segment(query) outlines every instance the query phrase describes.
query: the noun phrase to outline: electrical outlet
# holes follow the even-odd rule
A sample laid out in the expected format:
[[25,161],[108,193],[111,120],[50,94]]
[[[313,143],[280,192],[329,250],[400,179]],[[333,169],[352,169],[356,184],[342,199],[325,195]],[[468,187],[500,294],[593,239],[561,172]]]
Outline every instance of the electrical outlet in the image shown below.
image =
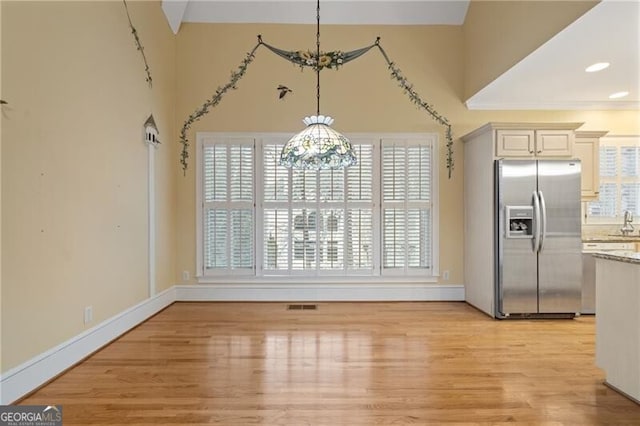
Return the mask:
[[189,281],[190,277],[190,275],[189,271],[185,270],[182,273],[182,277],[183,281]]
[[444,281],[448,281],[450,277],[450,273],[449,270],[444,270],[446,271],[443,271],[442,277]]
[[86,306],[84,310],[84,324],[87,324],[93,321],[93,315],[92,306]]

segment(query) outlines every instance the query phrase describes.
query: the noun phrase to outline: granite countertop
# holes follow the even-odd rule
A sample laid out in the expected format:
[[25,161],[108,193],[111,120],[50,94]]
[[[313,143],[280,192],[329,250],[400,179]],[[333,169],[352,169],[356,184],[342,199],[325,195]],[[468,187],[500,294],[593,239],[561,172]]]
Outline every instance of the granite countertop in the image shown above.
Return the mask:
[[590,242],[594,243],[601,242],[631,242],[635,243],[640,242],[640,235],[633,234],[635,235],[624,236],[620,235],[603,235],[584,237],[582,239],[583,242]]
[[606,252],[597,252],[593,254],[595,257],[604,259],[636,264],[640,266],[640,252],[622,251],[608,251]]

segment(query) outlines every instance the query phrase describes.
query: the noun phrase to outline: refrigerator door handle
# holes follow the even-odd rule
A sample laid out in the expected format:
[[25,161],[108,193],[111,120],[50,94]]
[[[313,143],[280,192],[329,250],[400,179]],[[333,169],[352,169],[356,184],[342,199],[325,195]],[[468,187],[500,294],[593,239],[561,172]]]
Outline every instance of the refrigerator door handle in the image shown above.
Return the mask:
[[535,190],[532,194],[533,201],[534,215],[533,213],[534,229],[533,239],[532,242],[533,246],[532,248],[534,252],[539,252],[540,238],[541,226],[540,219],[541,215],[540,214],[540,203],[538,195]]
[[547,214],[545,200],[544,196],[542,191],[538,191],[538,194],[540,202],[540,208],[542,216],[541,231],[540,235],[539,252],[542,252],[544,247],[544,242],[546,237],[547,229]]

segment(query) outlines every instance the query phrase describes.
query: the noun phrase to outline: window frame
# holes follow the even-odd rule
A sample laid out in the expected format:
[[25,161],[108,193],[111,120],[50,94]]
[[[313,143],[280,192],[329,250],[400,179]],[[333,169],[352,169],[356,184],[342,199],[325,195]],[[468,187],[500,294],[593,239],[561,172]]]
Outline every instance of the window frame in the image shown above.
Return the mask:
[[[195,204],[196,236],[196,279],[202,283],[246,283],[293,282],[305,277],[305,283],[388,283],[390,279],[395,283],[425,283],[438,281],[439,271],[439,145],[440,134],[436,133],[357,133],[346,135],[353,141],[374,140],[373,171],[372,189],[374,196],[372,221],[373,233],[372,274],[352,273],[337,274],[329,272],[318,275],[309,273],[281,274],[264,273],[264,220],[262,212],[263,188],[261,182],[263,170],[263,147],[265,143],[284,143],[291,137],[290,133],[212,132],[197,132],[196,137]],[[204,170],[203,157],[205,141],[212,140],[245,140],[250,138],[254,140],[254,260],[253,275],[237,275],[221,273],[205,273],[204,262],[204,182],[203,178]],[[422,140],[431,147],[431,165],[429,210],[431,214],[431,269],[418,269],[398,274],[391,270],[383,271],[382,264],[382,183],[382,140],[403,140]]]

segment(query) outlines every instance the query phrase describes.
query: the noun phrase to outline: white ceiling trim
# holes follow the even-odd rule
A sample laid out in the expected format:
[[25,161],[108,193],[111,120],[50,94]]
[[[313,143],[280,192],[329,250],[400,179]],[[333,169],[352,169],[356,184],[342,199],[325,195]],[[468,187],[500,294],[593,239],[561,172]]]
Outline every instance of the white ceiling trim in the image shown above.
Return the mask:
[[[506,109],[585,110],[640,109],[640,1],[616,1],[606,0],[601,2],[467,100],[466,104],[469,109]],[[596,62],[610,62],[612,66],[600,72],[586,73],[584,68]],[[619,91],[628,91],[630,96],[620,99],[609,99],[608,95]]]
[[574,102],[555,101],[547,102],[526,102],[522,101],[514,102],[485,102],[469,100],[465,104],[469,110],[547,110],[551,111],[555,110],[559,111],[572,110],[636,110],[640,109],[640,102],[632,101],[614,101]]
[[183,21],[184,15],[189,2],[189,0],[162,0],[162,9],[172,30],[174,34],[177,34],[181,25]]
[[[323,0],[321,4],[321,23],[326,24],[359,25],[463,25],[470,0]],[[316,0],[162,0],[162,7],[173,30],[176,34],[181,22],[206,23],[266,23],[289,24],[314,24],[316,20]]]

